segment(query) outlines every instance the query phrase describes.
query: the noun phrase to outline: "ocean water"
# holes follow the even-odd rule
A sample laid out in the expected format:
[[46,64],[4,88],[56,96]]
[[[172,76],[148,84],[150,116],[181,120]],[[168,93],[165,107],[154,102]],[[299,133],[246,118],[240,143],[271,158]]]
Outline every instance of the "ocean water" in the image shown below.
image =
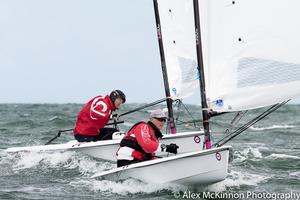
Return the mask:
[[[56,135],[58,130],[73,128],[76,117],[82,105],[78,104],[0,104],[0,199],[117,199],[261,199],[300,199],[300,105],[285,105],[228,143],[233,146],[229,168],[228,177],[223,181],[214,184],[190,187],[174,184],[153,184],[145,183],[131,178],[121,182],[101,181],[90,178],[93,174],[113,167],[114,163],[93,158],[86,155],[74,152],[60,152],[36,153],[32,152],[14,153],[7,153],[3,150],[10,147],[23,146],[42,145]],[[229,125],[234,116],[233,114],[226,114],[211,119],[211,129],[213,133],[213,140],[216,141],[225,135],[224,131]],[[122,118],[126,123],[119,125],[120,130],[127,131],[136,121],[147,120],[148,112],[152,107],[132,114],[127,115]],[[183,110],[176,110],[179,122],[191,120],[190,114],[198,120],[200,116],[200,106],[188,105],[189,113]],[[201,124],[192,124],[184,123],[176,127],[181,131],[188,131],[197,130]],[[72,132],[66,132],[59,138],[54,143],[63,143],[73,139]],[[142,105],[140,104],[126,104],[117,112],[122,113]],[[256,110],[248,113],[243,120],[251,119],[262,110]],[[156,107],[163,108],[163,104]]]

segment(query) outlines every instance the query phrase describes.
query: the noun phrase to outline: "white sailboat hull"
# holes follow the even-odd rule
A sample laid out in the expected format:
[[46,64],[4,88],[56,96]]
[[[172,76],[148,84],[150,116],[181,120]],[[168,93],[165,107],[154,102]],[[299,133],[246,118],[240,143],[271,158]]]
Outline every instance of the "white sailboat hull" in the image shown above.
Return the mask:
[[175,156],[162,158],[154,160],[142,162],[110,170],[100,173],[94,175],[93,178],[117,181],[129,178],[134,178],[149,183],[163,183],[172,182],[187,185],[204,184],[217,182],[225,179],[227,175],[230,146],[226,146],[205,150],[179,154]]
[[[116,157],[115,153],[116,153],[118,146],[119,148],[120,139],[116,140],[108,140],[93,142],[88,142],[80,143],[75,140],[73,140],[67,143],[61,144],[45,145],[25,147],[17,147],[9,148],[4,151],[8,152],[33,151],[37,152],[50,151],[75,151],[83,153],[88,155],[94,157],[106,160],[116,161]],[[200,150],[203,148],[204,134],[201,130],[196,132],[187,132],[174,134],[166,135],[161,139],[161,142],[166,144],[175,143],[179,146],[179,152],[190,152]],[[167,153],[158,153],[157,156],[162,156]]]

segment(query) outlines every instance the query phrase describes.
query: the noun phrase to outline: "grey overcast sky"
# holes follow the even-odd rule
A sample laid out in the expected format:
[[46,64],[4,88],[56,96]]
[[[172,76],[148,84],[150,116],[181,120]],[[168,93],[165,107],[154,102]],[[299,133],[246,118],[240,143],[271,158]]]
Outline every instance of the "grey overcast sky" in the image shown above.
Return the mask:
[[1,77],[0,81],[1,103],[13,102],[22,103],[67,103],[71,102],[82,103],[99,94],[104,95],[115,89],[121,89],[127,94],[128,102],[151,102],[164,97],[163,81],[161,71],[158,44],[156,37],[154,12],[151,0],[111,0],[107,1],[97,0],[12,0],[0,0],[0,69]]
[[[158,44],[156,36],[155,21],[152,0],[39,0],[0,0],[0,103],[84,103],[92,97],[100,94],[104,95],[115,89],[121,89],[126,93],[128,102],[151,102],[164,97],[163,82],[160,63]],[[187,103],[199,104],[198,97],[194,98],[189,98]],[[299,98],[296,102],[300,102]]]

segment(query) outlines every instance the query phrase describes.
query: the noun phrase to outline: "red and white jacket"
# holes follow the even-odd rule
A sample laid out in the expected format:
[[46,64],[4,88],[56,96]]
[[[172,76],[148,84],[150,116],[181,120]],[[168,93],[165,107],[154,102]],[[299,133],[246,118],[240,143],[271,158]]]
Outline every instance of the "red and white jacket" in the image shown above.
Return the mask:
[[82,109],[79,113],[77,119],[75,126],[74,133],[74,135],[80,134],[81,135],[91,136],[95,136],[99,134],[99,129],[103,128],[108,122],[110,120],[110,116],[113,110],[115,110],[115,107],[113,103],[108,95],[104,96],[106,97],[98,96],[97,96],[90,100]]
[[[160,144],[158,138],[162,136],[161,132],[155,126],[155,125],[150,122],[146,123],[147,122],[139,122],[130,129],[127,133],[122,140],[120,144],[120,147],[117,152],[117,159],[120,160],[144,160],[153,159],[156,151],[160,148]],[[146,155],[147,153],[147,158],[145,157]]]

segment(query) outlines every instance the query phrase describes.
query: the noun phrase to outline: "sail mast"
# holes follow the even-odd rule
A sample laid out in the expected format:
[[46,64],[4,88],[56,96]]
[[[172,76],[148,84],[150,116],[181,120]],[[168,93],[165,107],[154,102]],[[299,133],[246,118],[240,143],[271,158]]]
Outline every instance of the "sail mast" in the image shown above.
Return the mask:
[[[162,37],[160,20],[157,0],[153,0],[155,15],[157,31],[157,35],[158,39],[160,54],[162,71],[163,75],[165,90],[166,97],[170,97],[170,92],[168,79],[166,65],[164,51]],[[168,120],[168,125],[172,134],[176,133],[176,128],[174,120],[173,109],[172,105],[173,101],[171,98],[168,98],[167,100],[168,114],[169,119]]]
[[203,124],[205,135],[205,148],[210,150],[211,146],[211,140],[209,128],[209,122],[208,107],[206,99],[205,78],[204,74],[202,45],[201,40],[200,20],[199,9],[199,5],[198,0],[193,0],[194,8],[195,31],[196,46],[197,56],[197,63],[198,63],[197,67],[199,74],[200,88],[201,98],[202,112],[203,120]]

